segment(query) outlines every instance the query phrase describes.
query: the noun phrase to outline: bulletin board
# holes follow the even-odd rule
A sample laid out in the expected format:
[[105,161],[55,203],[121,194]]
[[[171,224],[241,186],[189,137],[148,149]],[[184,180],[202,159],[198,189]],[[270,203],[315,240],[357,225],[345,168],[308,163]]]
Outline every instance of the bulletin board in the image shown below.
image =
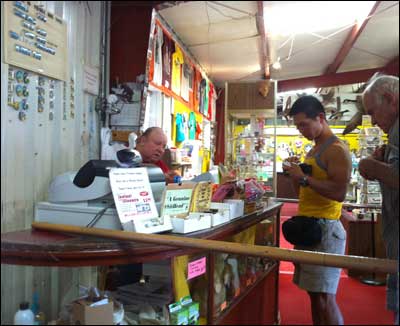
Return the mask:
[[67,27],[66,22],[52,13],[48,12],[38,5],[28,1],[4,1],[4,23],[3,36],[5,49],[4,54],[4,61],[11,65],[23,68],[48,77],[64,81],[66,80],[67,58]]

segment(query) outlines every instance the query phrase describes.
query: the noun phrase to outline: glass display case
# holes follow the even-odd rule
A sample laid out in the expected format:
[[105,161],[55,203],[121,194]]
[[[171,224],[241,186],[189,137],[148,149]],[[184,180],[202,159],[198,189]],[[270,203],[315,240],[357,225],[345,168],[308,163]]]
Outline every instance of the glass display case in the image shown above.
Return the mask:
[[275,191],[274,182],[276,174],[275,167],[275,139],[273,135],[266,135],[265,133],[253,132],[247,133],[240,133],[236,136],[232,138],[232,158],[231,167],[235,169],[239,180],[243,180],[249,178],[254,178],[259,182],[263,183],[267,192],[271,196],[275,196]]
[[[137,242],[63,234],[37,230],[24,230],[2,234],[2,264],[62,267],[102,266],[142,264],[142,277],[138,283],[117,285],[111,289],[107,286],[102,288],[117,291],[116,297],[123,303],[127,318],[132,321],[142,320],[147,322],[151,319],[159,324],[167,324],[169,316],[165,313],[166,305],[175,302],[188,295],[199,304],[200,324],[278,324],[278,290],[279,262],[271,259],[237,255],[211,250],[203,250]],[[279,222],[282,203],[270,202],[264,209],[239,217],[232,221],[209,229],[190,233],[184,236],[202,239],[261,245],[279,246]],[[99,273],[99,284],[112,284],[112,273]],[[121,280],[120,270],[114,279]]]
[[276,85],[275,81],[268,81],[268,92],[261,94],[260,90],[265,81],[260,82],[246,83],[227,83],[225,87],[227,100],[225,110],[225,137],[226,141],[225,164],[229,167],[235,169],[239,180],[254,178],[258,181],[263,183],[268,196],[272,197],[276,197],[276,103],[275,99],[276,91]]
[[[279,265],[278,261],[267,258],[219,252],[212,252],[202,255],[197,254],[189,256],[187,265],[204,258],[207,263],[206,269],[208,272],[188,281],[190,294],[194,300],[200,303],[199,308],[201,320],[210,324],[276,324],[278,311],[277,300]],[[263,217],[255,224],[238,233],[228,236],[222,240],[225,241],[248,244],[271,246],[279,247],[279,212]],[[263,308],[253,304],[252,296],[263,297],[269,308],[268,312],[263,311]],[[185,268],[184,275],[188,277],[189,271]]]
[[[359,140],[360,160],[369,156],[373,153],[375,149],[383,144],[383,134],[382,130],[378,127],[374,127],[364,127],[361,131],[359,135]],[[359,202],[361,204],[380,204],[382,200],[379,182],[367,180],[359,176],[360,195]]]

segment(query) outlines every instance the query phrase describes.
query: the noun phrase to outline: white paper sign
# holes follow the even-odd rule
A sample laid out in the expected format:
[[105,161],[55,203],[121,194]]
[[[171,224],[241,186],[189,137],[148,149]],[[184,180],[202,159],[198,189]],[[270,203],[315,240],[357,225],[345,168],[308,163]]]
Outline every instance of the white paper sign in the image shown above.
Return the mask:
[[121,223],[125,223],[133,220],[136,218],[154,218],[159,217],[153,196],[146,168],[114,168],[110,170],[109,175],[110,183],[116,207]]
[[87,92],[94,95],[98,95],[99,87],[99,69],[95,68],[85,65],[84,67],[84,71],[83,90]]

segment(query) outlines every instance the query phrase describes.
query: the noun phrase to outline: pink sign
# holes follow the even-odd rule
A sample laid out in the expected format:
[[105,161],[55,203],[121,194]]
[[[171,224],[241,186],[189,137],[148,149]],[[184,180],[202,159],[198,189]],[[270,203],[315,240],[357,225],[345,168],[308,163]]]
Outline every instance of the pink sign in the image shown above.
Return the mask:
[[204,257],[202,258],[197,260],[189,263],[188,266],[188,280],[203,274],[206,272],[206,257]]

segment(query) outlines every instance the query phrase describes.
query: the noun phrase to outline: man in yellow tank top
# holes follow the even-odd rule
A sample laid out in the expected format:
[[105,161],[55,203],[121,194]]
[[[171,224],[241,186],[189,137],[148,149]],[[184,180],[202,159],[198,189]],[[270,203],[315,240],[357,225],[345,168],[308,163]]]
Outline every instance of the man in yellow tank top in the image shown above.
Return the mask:
[[[332,132],[327,122],[324,109],[320,101],[312,96],[303,96],[296,100],[292,107],[289,115],[293,117],[294,123],[302,135],[309,140],[314,140],[314,145],[305,158],[304,163],[310,165],[311,173],[305,174],[299,164],[299,160],[296,156],[288,158],[283,166],[284,171],[289,175],[299,193],[299,216],[316,218],[322,230],[322,238],[319,244],[312,246],[295,246],[295,249],[308,250],[338,254],[344,254],[345,249],[346,233],[340,221],[342,203],[345,197],[351,173],[351,158],[348,148]],[[343,318],[340,310],[336,302],[336,293],[339,281],[341,269],[337,268],[303,264],[295,264],[295,270],[293,282],[303,289],[307,291],[311,302],[312,317],[314,325],[343,325]]]

